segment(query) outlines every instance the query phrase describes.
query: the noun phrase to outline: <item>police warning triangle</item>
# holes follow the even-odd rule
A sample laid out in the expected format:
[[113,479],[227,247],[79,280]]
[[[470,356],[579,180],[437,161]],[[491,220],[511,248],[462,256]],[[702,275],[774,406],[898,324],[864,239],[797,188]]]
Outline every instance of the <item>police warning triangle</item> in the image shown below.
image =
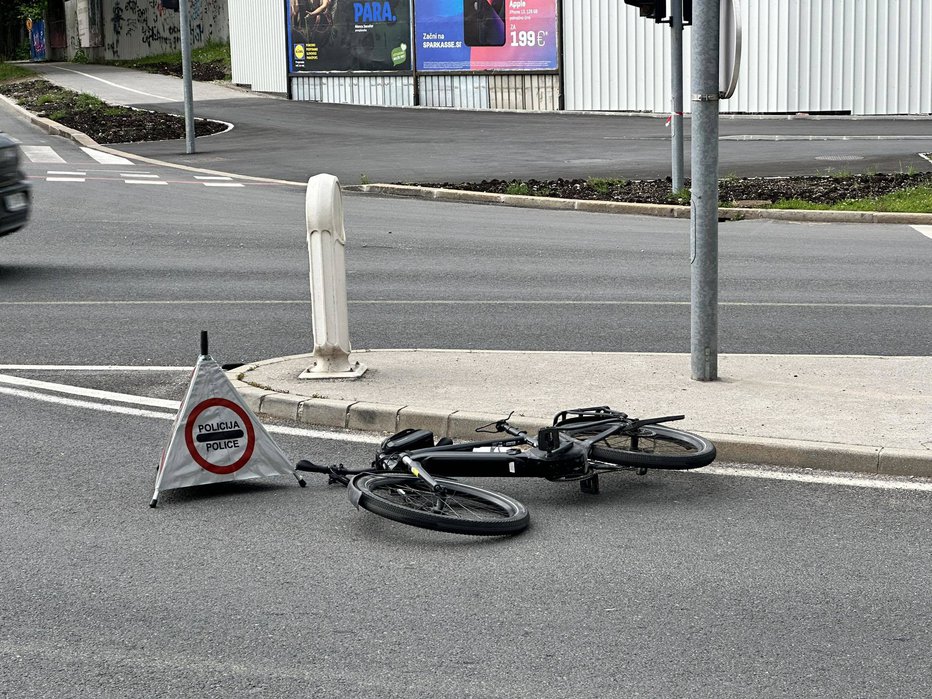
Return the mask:
[[227,378],[222,369],[206,352],[198,358],[189,388],[176,417],[168,445],[163,453],[150,506],[155,508],[161,491],[192,486],[281,475],[294,475],[301,486],[305,485],[289,460],[245,403]]

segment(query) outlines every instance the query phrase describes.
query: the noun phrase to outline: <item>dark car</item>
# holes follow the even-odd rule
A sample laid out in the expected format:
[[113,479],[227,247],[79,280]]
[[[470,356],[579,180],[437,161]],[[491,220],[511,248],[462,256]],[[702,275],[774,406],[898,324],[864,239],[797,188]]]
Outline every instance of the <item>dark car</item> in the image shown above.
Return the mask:
[[30,210],[31,198],[31,188],[20,168],[20,154],[18,146],[2,132],[0,132],[0,236],[6,235],[23,227],[27,222]]

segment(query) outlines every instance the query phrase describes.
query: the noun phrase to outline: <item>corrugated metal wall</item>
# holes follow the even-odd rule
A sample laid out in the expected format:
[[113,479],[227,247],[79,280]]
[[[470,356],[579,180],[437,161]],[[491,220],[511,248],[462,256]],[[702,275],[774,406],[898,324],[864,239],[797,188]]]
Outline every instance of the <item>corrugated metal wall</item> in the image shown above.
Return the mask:
[[285,30],[285,4],[280,0],[229,0],[232,81],[236,84],[249,86],[253,91],[285,94],[288,90],[287,69],[287,52]]
[[[741,0],[744,36],[742,67],[735,96],[721,103],[722,112],[777,113],[842,111],[857,114],[932,114],[932,0]],[[640,18],[636,10],[615,0],[563,0],[565,109],[668,112],[670,63],[669,27]],[[689,110],[691,29],[684,30],[684,106]]]
[[413,77],[409,75],[368,75],[306,76],[291,76],[292,98],[296,100],[383,106],[413,106]]
[[489,74],[442,75],[432,74],[420,74],[418,77],[419,99],[422,106],[446,108],[469,109],[486,109],[490,108],[489,91]]
[[559,108],[559,76],[550,74],[495,74],[480,73],[455,75],[420,74],[418,78],[420,105],[431,107],[444,107],[470,109],[503,109],[541,111],[551,111]]

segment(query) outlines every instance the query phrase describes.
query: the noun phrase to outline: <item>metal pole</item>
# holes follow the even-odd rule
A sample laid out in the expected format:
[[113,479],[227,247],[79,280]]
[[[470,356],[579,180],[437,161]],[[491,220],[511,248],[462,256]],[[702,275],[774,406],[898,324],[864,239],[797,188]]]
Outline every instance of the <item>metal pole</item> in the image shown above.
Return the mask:
[[684,189],[684,146],[683,123],[683,45],[682,0],[672,0],[670,24],[671,30],[671,97],[672,161],[672,192],[676,193]]
[[179,6],[180,12],[181,47],[183,75],[184,105],[184,110],[186,141],[186,153],[192,155],[195,151],[195,132],[193,112],[193,96],[191,54],[190,14],[189,4],[191,0],[180,0]]
[[692,77],[691,220],[690,233],[691,255],[691,376],[693,380],[710,381],[718,379],[718,176],[720,0],[694,0],[692,35]]

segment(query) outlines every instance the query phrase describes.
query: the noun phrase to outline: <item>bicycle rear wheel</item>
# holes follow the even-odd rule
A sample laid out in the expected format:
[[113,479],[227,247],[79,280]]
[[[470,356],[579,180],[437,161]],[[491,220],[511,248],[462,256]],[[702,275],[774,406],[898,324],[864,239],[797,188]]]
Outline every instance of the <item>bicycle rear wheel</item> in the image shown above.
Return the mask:
[[[633,430],[611,435],[593,444],[589,454],[589,459],[615,465],[648,468],[684,470],[706,466],[716,458],[716,449],[709,440],[695,434],[659,425],[648,425]],[[578,428],[566,428],[563,432],[578,439],[588,439],[606,430],[607,424],[596,426],[582,425]]]
[[438,494],[422,479],[409,474],[362,474],[353,478],[348,487],[350,501],[373,513],[412,526],[453,533],[473,535],[507,535],[522,532],[529,525],[529,513],[523,504],[507,496],[488,490],[442,478],[435,479],[443,488],[443,492]]

